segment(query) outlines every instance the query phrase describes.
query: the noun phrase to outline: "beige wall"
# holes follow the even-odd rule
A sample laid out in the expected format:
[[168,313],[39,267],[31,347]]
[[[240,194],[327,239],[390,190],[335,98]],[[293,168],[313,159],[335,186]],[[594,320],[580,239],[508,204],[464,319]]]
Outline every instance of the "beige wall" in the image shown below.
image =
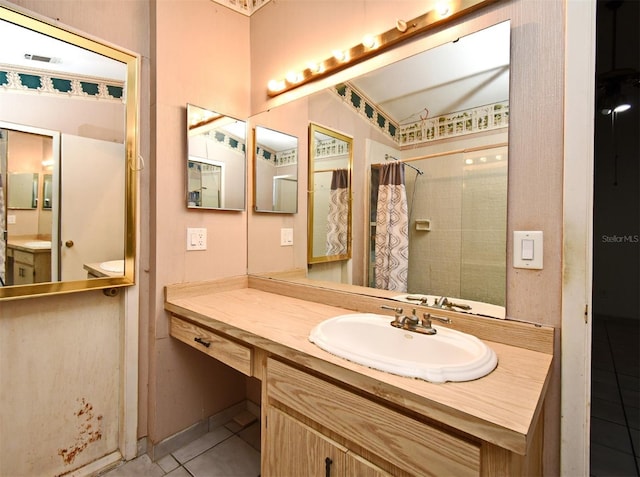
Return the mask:
[[[523,0],[514,0],[509,2],[499,2],[468,17],[452,28],[434,32],[430,37],[413,42],[426,45],[505,20],[511,19],[511,66],[507,270],[507,316],[561,327],[563,123],[564,31],[564,2],[538,2]],[[251,28],[252,110],[257,113],[283,101],[320,88],[313,85],[271,101],[266,97],[266,85],[269,79],[282,77],[288,70],[302,67],[310,60],[327,58],[333,48],[352,46],[360,42],[365,33],[384,31],[392,27],[396,18],[410,19],[425,11],[424,2],[368,2],[363,0],[347,2],[318,1],[310,2],[281,1],[269,3],[253,16]],[[557,359],[545,411],[545,462],[547,475],[557,475],[559,471],[560,424],[559,363]],[[512,268],[512,234],[513,230],[542,230],[544,234],[544,269],[539,271],[521,270]],[[249,216],[249,235],[271,236],[276,233],[282,219]],[[257,259],[262,270],[283,269],[277,262],[269,263],[263,250]],[[249,269],[254,267],[254,250],[249,247]],[[304,247],[307,236],[303,235],[293,247]],[[367,64],[353,69],[357,72],[367,71]],[[320,82],[322,88],[336,81]],[[306,200],[298,208],[304,213]],[[298,18],[302,21],[288,22],[288,18]],[[375,63],[391,55],[383,55]]]
[[[243,400],[245,396],[245,379],[238,374],[170,338],[168,334],[168,316],[163,309],[163,286],[171,284],[246,274],[246,212],[192,210],[186,209],[186,104],[190,103],[234,117],[245,118],[249,116],[249,18],[207,0],[180,1],[163,0],[152,3],[152,38],[153,52],[152,117],[154,160],[150,161],[152,170],[149,230],[151,245],[149,265],[145,271],[149,277],[149,325],[148,416],[141,415],[140,433],[147,429],[151,441],[155,443],[224,408]],[[186,251],[186,227],[205,227],[207,231],[207,251]],[[145,400],[141,399],[141,409],[143,413]],[[146,376],[141,376],[141,382],[146,382]]]

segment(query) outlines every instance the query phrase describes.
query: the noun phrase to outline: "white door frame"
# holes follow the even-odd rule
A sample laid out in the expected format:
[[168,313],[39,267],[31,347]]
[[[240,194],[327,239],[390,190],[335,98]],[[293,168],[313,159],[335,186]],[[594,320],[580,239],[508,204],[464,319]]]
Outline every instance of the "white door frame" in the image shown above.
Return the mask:
[[589,475],[590,408],[591,398],[591,315],[593,219],[594,121],[596,18],[596,1],[565,0],[565,64],[564,119],[563,236],[563,253],[561,367],[561,475]]

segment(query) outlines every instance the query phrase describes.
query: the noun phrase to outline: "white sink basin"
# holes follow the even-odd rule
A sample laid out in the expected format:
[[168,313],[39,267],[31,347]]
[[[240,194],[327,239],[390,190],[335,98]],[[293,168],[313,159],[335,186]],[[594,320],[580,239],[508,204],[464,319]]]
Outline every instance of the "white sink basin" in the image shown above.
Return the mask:
[[353,362],[386,372],[403,376],[418,378],[433,382],[458,381],[467,381],[480,378],[490,373],[497,365],[497,357],[494,351],[474,336],[439,326],[434,326],[438,333],[433,336],[400,329],[390,326],[393,316],[364,313],[355,313],[338,316],[322,322],[311,331],[309,339],[323,350]]
[[112,261],[103,262],[100,264],[100,268],[108,272],[115,273],[124,274],[124,260],[114,260]]
[[51,241],[39,240],[35,240],[37,241],[33,241],[25,242],[25,246],[30,248],[41,249],[50,249],[51,247]]

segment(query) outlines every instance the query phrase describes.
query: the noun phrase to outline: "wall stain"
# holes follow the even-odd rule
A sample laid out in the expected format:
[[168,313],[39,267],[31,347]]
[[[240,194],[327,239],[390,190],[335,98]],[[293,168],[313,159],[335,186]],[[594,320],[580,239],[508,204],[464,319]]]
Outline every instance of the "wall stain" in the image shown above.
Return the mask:
[[85,450],[88,445],[101,439],[102,435],[101,424],[103,419],[103,415],[96,415],[92,404],[88,402],[85,398],[77,399],[79,406],[79,410],[74,413],[78,421],[77,426],[78,435],[72,445],[58,450],[58,453],[62,458],[65,465],[70,465],[81,452]]

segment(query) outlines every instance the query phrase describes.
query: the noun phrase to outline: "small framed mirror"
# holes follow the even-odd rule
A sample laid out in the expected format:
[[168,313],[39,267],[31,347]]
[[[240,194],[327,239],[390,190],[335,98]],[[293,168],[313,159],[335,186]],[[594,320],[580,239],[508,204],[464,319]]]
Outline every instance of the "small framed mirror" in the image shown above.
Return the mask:
[[259,212],[284,213],[297,213],[298,175],[298,138],[294,136],[263,127],[257,126],[254,130],[255,158],[254,165],[254,211]]
[[327,128],[311,123],[309,129],[309,168],[308,255],[308,264],[351,259],[351,182],[353,138]]
[[188,147],[187,170],[187,207],[199,209],[245,210],[246,138],[246,122],[191,104],[187,104],[187,131]]
[[36,209],[38,202],[38,190],[39,174],[28,172],[9,172],[7,189],[8,205],[8,209]]

